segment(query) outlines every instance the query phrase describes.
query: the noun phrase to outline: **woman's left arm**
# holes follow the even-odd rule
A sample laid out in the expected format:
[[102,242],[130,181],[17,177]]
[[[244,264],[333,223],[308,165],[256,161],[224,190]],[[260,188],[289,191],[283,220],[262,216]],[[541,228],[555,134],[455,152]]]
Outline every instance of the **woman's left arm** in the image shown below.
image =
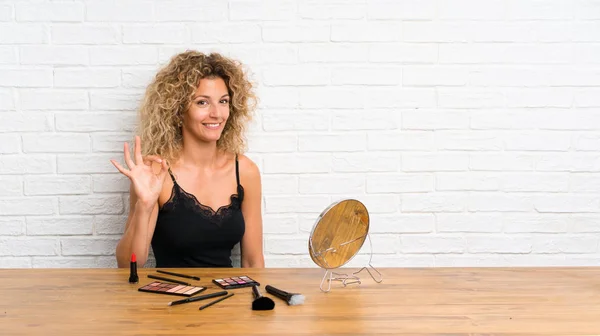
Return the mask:
[[263,235],[262,212],[262,186],[260,172],[256,164],[250,159],[244,155],[239,155],[240,181],[244,189],[244,198],[242,204],[242,211],[245,222],[245,233],[241,242],[241,267],[264,268],[265,266],[263,251]]

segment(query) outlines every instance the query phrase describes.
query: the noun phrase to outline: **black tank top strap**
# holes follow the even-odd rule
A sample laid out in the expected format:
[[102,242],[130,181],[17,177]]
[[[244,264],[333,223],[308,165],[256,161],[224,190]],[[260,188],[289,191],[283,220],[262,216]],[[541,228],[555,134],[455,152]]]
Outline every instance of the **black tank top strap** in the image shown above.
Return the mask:
[[170,166],[168,166],[168,172],[171,178],[173,183],[176,184],[177,184],[176,180],[171,170]]
[[238,156],[236,153],[235,159],[236,175],[236,179],[238,187],[240,186],[239,169]]

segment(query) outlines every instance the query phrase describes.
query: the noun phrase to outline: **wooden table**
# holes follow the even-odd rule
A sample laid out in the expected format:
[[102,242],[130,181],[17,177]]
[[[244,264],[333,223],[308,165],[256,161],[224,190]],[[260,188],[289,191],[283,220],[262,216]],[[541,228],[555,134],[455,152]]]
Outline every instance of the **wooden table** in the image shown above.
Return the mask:
[[360,273],[363,284],[344,287],[338,282],[334,282],[330,293],[321,293],[319,286],[323,270],[313,269],[185,269],[171,270],[201,276],[201,281],[191,280],[192,284],[210,287],[203,294],[220,290],[210,282],[214,278],[247,274],[260,282],[262,294],[271,297],[263,288],[268,284],[289,291],[300,292],[306,296],[305,304],[298,306],[289,306],[274,297],[277,306],[271,311],[254,311],[250,309],[253,296],[250,288],[232,290],[236,295],[204,310],[198,310],[199,306],[211,300],[175,306],[166,304],[181,297],[138,292],[137,288],[152,281],[146,274],[157,274],[154,269],[139,269],[140,283],[135,285],[128,284],[128,269],[0,269],[0,335],[211,335],[249,335],[267,334],[276,335],[391,334],[398,335],[479,334],[510,335],[600,335],[600,268],[438,268],[380,269],[384,279],[382,283],[375,283],[366,272]]

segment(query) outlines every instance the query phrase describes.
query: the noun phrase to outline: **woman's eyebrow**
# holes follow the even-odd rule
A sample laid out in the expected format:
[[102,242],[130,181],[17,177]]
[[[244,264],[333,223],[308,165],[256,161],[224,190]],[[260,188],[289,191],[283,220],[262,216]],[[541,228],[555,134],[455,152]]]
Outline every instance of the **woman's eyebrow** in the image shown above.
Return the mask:
[[[207,98],[211,98],[210,96],[204,95],[198,95],[196,96],[192,99],[196,99],[200,97]],[[224,94],[224,95],[220,97],[223,98],[229,96],[229,94]]]

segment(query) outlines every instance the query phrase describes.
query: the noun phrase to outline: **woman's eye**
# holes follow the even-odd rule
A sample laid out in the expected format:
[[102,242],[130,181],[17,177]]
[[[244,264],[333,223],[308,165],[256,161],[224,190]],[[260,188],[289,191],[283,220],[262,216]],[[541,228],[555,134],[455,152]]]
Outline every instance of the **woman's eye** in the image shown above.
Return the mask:
[[201,100],[200,102],[199,100],[197,104],[200,105],[204,105],[208,104],[208,102],[204,100]]
[[229,100],[225,99],[220,101],[222,102],[220,103],[224,104],[228,104],[229,102]]

